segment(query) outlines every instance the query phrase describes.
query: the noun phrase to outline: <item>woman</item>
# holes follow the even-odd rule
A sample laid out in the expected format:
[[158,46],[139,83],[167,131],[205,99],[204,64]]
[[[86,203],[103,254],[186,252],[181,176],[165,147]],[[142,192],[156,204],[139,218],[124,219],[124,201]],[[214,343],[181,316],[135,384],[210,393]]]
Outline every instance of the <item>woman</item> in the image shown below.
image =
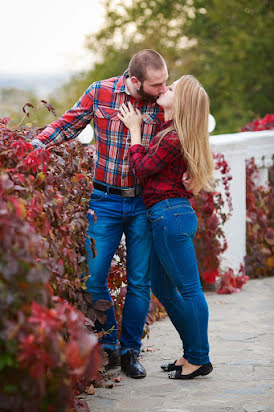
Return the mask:
[[[121,106],[119,118],[129,129],[131,136],[130,161],[135,174],[142,182],[144,200],[152,226],[153,240],[153,248],[151,270],[152,291],[164,306],[183,343],[183,356],[173,363],[161,365],[162,369],[169,372],[169,379],[191,379],[197,376],[209,374],[213,369],[209,357],[208,330],[208,307],[201,287],[193,241],[197,226],[197,217],[188,199],[201,190],[209,191],[213,189],[213,160],[209,145],[208,132],[209,100],[206,92],[197,80],[189,75],[185,75],[171,85],[166,92],[158,98],[157,103],[164,108],[165,119],[158,134],[151,142],[146,152],[141,143],[141,113],[130,104]],[[183,183],[185,173],[188,177],[187,189]]]

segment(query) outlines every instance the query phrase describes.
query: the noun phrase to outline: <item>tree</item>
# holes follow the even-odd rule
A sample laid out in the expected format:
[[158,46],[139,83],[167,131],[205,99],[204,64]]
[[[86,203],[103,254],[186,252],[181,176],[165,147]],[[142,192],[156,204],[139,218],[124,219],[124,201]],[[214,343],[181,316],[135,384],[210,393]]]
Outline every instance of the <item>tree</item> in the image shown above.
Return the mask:
[[81,80],[76,82],[77,86],[89,84],[93,81],[119,74],[125,69],[132,54],[143,48],[152,48],[161,52],[167,61],[170,73],[170,79],[173,80],[185,73],[192,73],[200,80],[207,90],[211,99],[211,110],[217,121],[217,132],[229,132],[238,131],[241,126],[256,115],[261,116],[273,110],[272,98],[273,56],[272,46],[273,32],[273,3],[269,0],[232,0],[225,2],[218,0],[136,0],[128,5],[128,2],[109,0],[105,0],[106,14],[105,23],[102,29],[87,39],[87,47],[97,55],[98,62],[91,71],[81,76]]

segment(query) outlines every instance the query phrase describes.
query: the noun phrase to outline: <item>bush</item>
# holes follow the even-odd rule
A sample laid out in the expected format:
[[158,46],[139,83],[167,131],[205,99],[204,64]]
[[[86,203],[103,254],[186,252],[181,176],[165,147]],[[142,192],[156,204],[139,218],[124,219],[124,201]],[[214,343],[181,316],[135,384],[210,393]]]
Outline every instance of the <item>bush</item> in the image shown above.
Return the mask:
[[246,163],[246,177],[247,199],[247,215],[246,238],[246,257],[245,262],[246,268],[246,272],[251,278],[255,278],[269,276],[273,276],[274,260],[273,256],[274,254],[274,195],[273,186],[266,188],[262,186],[257,187],[256,183],[256,178],[258,174],[258,169],[255,164],[254,159],[249,159]]
[[[245,262],[246,268],[246,272],[251,278],[255,278],[267,276],[273,276],[274,261],[273,257],[274,247],[274,204],[273,181],[270,179],[268,187],[258,186],[256,182],[258,178],[259,171],[255,163],[254,159],[248,159],[246,163],[246,197],[247,215],[246,238],[246,248],[247,252]],[[256,119],[251,122],[242,128],[242,131],[274,130],[274,114],[268,114],[262,119]],[[269,172],[269,176],[273,175],[273,165]]]
[[201,279],[203,286],[216,282],[216,277],[220,276],[219,270],[221,257],[222,253],[227,249],[227,244],[222,227],[231,214],[232,210],[231,196],[229,190],[229,182],[232,178],[230,174],[230,169],[222,154],[214,154],[215,165],[215,169],[220,171],[221,183],[225,189],[225,200],[220,192],[202,192],[193,198],[192,203],[198,218],[198,227],[194,242]]
[[[0,127],[0,305],[2,314],[0,324],[0,399],[2,410],[25,411],[48,411],[67,410],[77,404],[76,395],[80,384],[84,384],[96,376],[99,360],[99,348],[96,336],[85,326],[92,327],[94,320],[110,305],[102,300],[92,309],[91,297],[84,292],[81,286],[81,276],[86,267],[84,248],[84,241],[87,222],[86,218],[92,174],[92,159],[83,149],[79,142],[68,143],[61,149],[57,147],[51,150],[33,149],[27,140],[35,136],[40,130],[28,127],[13,129],[8,128],[8,119],[2,119]],[[84,314],[75,309],[80,307]]]
[[251,131],[270,130],[274,130],[274,114],[268,114],[262,119],[258,118],[253,120],[242,128],[241,130],[242,132],[247,131]]

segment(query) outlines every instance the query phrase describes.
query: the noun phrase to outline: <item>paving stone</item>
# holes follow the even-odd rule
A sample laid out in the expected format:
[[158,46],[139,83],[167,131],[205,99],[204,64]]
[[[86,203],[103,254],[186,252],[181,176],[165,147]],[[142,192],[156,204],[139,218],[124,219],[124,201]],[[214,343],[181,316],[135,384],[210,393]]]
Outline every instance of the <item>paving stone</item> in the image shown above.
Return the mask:
[[168,318],[152,325],[149,339],[144,339],[144,348],[153,348],[154,352],[148,351],[143,353],[141,361],[147,370],[147,378],[139,380],[134,380],[122,375],[124,380],[111,389],[103,388],[97,388],[94,396],[89,395],[85,397],[91,411],[134,412],[274,412],[274,278],[250,280],[238,294],[226,295],[218,295],[211,292],[206,294],[210,311],[209,334],[211,351],[210,356],[215,370],[210,375],[189,381],[172,380],[168,379],[168,375],[160,369],[160,364],[164,362],[173,361],[181,355],[181,347],[178,335]]

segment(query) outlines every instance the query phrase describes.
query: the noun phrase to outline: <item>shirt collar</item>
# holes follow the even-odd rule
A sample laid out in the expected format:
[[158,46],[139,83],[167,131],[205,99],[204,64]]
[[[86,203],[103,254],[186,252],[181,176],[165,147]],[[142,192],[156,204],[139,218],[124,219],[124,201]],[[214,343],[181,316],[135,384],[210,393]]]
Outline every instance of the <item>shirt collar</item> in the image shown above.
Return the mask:
[[161,123],[160,130],[164,130],[165,129],[173,124],[173,119],[166,121],[164,121]]
[[130,95],[130,93],[126,85],[126,79],[128,76],[128,68],[123,74],[118,81],[115,89],[115,93],[123,93],[123,92],[129,95]]

